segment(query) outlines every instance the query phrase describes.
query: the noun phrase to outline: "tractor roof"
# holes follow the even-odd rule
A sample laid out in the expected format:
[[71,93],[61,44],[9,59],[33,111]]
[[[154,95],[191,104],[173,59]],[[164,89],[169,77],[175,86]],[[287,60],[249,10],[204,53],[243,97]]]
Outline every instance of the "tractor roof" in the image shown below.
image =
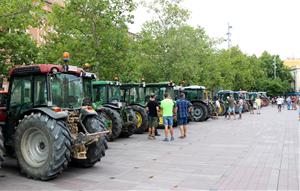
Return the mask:
[[121,89],[123,87],[124,88],[139,87],[143,87],[144,85],[144,83],[124,83],[122,84],[121,85]]
[[173,87],[176,85],[172,82],[160,82],[156,83],[146,83],[146,87]]
[[205,86],[192,85],[190,86],[183,87],[184,90],[205,90],[206,89]]
[[116,81],[103,81],[99,80],[97,81],[93,81],[92,84],[95,85],[101,85],[99,86],[104,85],[121,85],[117,83],[120,83]]
[[22,66],[24,65],[18,66],[16,66],[9,71],[9,76],[24,76],[34,74],[45,74],[53,72],[55,70],[57,71],[55,72],[71,73],[80,75],[80,74],[84,72],[84,70],[83,69],[76,66],[64,65],[65,66],[53,64],[37,64],[35,65],[28,65]]
[[233,93],[231,94],[236,93],[234,91],[230,90],[222,90],[218,91],[218,94],[224,93],[222,94],[227,93]]

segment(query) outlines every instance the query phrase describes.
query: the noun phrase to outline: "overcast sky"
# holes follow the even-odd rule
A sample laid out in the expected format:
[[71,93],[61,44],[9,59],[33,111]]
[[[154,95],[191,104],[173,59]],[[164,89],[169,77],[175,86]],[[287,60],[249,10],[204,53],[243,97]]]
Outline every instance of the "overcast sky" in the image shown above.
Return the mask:
[[[248,54],[255,54],[259,56],[265,49],[272,54],[279,54],[281,59],[292,58],[300,58],[300,0],[185,0],[182,6],[190,10],[191,14],[191,18],[188,23],[196,27],[198,25],[204,28],[210,37],[222,37],[226,38],[227,28],[227,22],[232,26],[231,33],[232,45],[238,45],[242,51]],[[135,24],[130,27],[130,31],[137,32],[141,29],[141,25],[152,15],[147,14],[144,8],[139,7],[135,13]],[[224,48],[226,45],[224,42]]]

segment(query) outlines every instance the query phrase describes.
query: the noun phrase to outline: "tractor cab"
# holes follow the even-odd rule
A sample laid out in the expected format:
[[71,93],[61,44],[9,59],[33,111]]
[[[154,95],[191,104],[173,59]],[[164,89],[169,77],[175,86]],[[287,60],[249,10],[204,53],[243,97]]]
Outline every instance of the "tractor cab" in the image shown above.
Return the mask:
[[121,84],[121,93],[122,101],[123,101],[131,105],[132,104],[139,104],[137,105],[145,106],[145,94],[144,90],[145,86],[145,83],[123,83],[125,84]]
[[239,98],[239,92],[234,91],[230,90],[221,90],[217,93],[217,97],[221,100],[219,101],[226,102],[227,102],[227,98],[228,96],[232,96],[236,102]]
[[164,99],[164,95],[165,93],[169,93],[172,99],[174,100],[176,96],[175,95],[174,90],[175,84],[171,81],[172,82],[167,82],[151,83],[147,83],[145,87],[145,101],[148,102],[150,98],[150,94],[153,93],[156,95],[156,100],[159,102],[163,100]]
[[93,81],[92,84],[93,88],[93,92],[94,98],[93,102],[97,102],[100,105],[110,104],[114,105],[119,108],[122,106],[121,99],[122,101],[120,85],[122,85],[117,81]]
[[186,96],[186,100],[187,99],[191,101],[196,100],[206,100],[206,96],[207,97],[205,92],[206,88],[203,86],[191,85],[193,86],[187,86],[183,88],[183,92],[184,92]]

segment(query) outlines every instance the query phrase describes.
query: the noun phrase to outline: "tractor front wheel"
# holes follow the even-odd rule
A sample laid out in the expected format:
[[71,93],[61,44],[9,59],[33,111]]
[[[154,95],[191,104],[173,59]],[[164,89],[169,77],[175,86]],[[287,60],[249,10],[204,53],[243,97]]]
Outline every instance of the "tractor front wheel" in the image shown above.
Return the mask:
[[67,126],[61,121],[53,119],[46,115],[41,113],[32,114],[25,117],[19,124],[16,129],[15,136],[15,150],[17,159],[20,169],[21,173],[30,178],[37,179],[46,180],[54,178],[58,175],[67,167],[70,160],[71,154],[71,137],[70,132]]
[[104,118],[108,123],[108,127],[107,127],[110,132],[107,136],[107,138],[109,141],[113,141],[114,139],[118,138],[121,133],[122,129],[122,120],[120,115],[117,111],[107,107],[104,107],[99,110],[101,111],[98,111],[98,114]]
[[[105,143],[106,141],[104,136],[101,136],[98,140],[88,145],[87,144],[87,148],[86,159],[73,159],[72,162],[75,166],[84,167],[92,167],[96,162],[100,161],[103,156],[105,156]],[[100,120],[100,119],[94,116],[90,116],[86,118],[83,123],[89,133],[94,133],[104,131],[104,129],[103,125]]]

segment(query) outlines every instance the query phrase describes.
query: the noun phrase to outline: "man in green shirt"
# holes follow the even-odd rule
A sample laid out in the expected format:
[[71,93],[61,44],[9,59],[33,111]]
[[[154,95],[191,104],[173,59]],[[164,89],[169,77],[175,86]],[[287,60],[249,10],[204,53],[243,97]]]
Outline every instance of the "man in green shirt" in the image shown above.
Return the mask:
[[173,113],[174,107],[175,105],[173,100],[171,99],[169,94],[167,93],[164,94],[165,99],[161,101],[160,107],[163,111],[163,121],[165,128],[165,139],[162,141],[169,141],[168,136],[168,129],[170,129],[171,139],[172,142],[174,139],[173,121]]

